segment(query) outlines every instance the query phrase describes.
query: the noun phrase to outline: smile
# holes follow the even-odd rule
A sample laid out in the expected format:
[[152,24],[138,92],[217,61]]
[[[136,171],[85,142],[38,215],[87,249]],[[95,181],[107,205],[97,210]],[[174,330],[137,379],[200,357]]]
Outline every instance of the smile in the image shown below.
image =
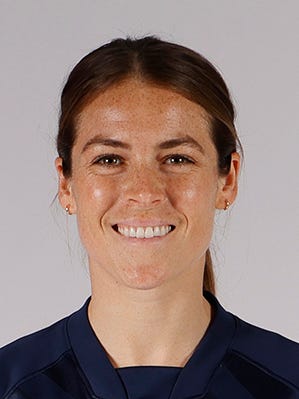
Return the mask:
[[165,236],[171,232],[175,228],[173,225],[153,226],[125,226],[115,225],[114,229],[123,236],[133,238],[139,238],[144,239],[156,237],[161,237]]

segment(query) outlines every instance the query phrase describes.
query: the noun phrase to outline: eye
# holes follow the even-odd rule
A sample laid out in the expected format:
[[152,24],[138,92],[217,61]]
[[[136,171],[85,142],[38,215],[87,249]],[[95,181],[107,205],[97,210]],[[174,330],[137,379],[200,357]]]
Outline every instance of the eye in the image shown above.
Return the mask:
[[167,164],[182,165],[190,163],[194,163],[194,161],[188,157],[185,156],[180,154],[172,154],[165,159],[165,163]]
[[115,167],[120,165],[123,163],[123,159],[119,156],[115,154],[107,154],[97,157],[93,163],[96,164],[103,166],[110,167]]

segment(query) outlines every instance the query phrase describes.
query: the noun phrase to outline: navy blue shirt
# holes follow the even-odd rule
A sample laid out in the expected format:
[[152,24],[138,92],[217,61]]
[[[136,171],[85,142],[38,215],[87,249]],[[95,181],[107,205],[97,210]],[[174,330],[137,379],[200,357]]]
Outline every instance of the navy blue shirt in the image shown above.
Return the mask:
[[103,348],[93,332],[88,319],[87,310],[89,301],[78,311],[47,328],[11,343],[0,350],[0,399],[194,399],[299,399],[299,345],[279,335],[248,324],[225,310],[211,294],[204,293],[213,308],[213,318],[203,338],[196,348],[191,358],[183,368],[154,366],[128,367],[115,369],[110,362]]

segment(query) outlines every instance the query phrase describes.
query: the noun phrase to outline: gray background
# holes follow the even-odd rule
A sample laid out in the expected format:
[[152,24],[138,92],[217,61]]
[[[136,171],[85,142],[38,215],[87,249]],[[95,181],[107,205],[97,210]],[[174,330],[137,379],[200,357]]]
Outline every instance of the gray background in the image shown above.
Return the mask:
[[238,200],[229,212],[219,214],[216,219],[214,250],[216,254],[215,267],[218,284],[218,296],[224,306],[250,322],[279,332],[295,340],[299,340],[298,307],[299,303],[298,232],[298,86],[299,57],[298,53],[299,31],[298,23],[299,3],[295,0],[244,1],[236,0],[127,1],[65,0],[0,0],[0,88],[0,105],[1,153],[0,160],[1,208],[0,237],[1,248],[0,309],[1,319],[0,346],[22,335],[45,326],[78,308],[89,294],[89,283],[85,256],[77,238],[74,217],[67,219],[57,202],[51,206],[57,187],[54,165],[55,151],[54,140],[56,132],[59,95],[66,76],[77,61],[89,51],[115,37],[130,35],[158,34],[164,39],[181,43],[203,53],[219,68],[231,89],[238,113],[237,125],[245,150],[245,156]]

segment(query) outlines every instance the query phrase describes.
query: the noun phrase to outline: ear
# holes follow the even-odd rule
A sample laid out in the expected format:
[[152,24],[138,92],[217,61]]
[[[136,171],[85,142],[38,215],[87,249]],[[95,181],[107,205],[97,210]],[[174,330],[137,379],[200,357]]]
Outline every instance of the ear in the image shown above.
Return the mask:
[[73,196],[71,182],[71,178],[66,178],[63,172],[63,163],[62,158],[58,157],[55,161],[55,166],[58,176],[58,198],[61,205],[63,209],[69,208],[69,214],[72,214],[76,213],[76,208],[75,201]]
[[227,201],[231,204],[233,203],[237,195],[238,187],[238,179],[240,168],[240,156],[237,152],[231,153],[231,164],[229,173],[225,176],[219,177],[219,181],[217,193],[216,204],[216,209],[225,209]]

